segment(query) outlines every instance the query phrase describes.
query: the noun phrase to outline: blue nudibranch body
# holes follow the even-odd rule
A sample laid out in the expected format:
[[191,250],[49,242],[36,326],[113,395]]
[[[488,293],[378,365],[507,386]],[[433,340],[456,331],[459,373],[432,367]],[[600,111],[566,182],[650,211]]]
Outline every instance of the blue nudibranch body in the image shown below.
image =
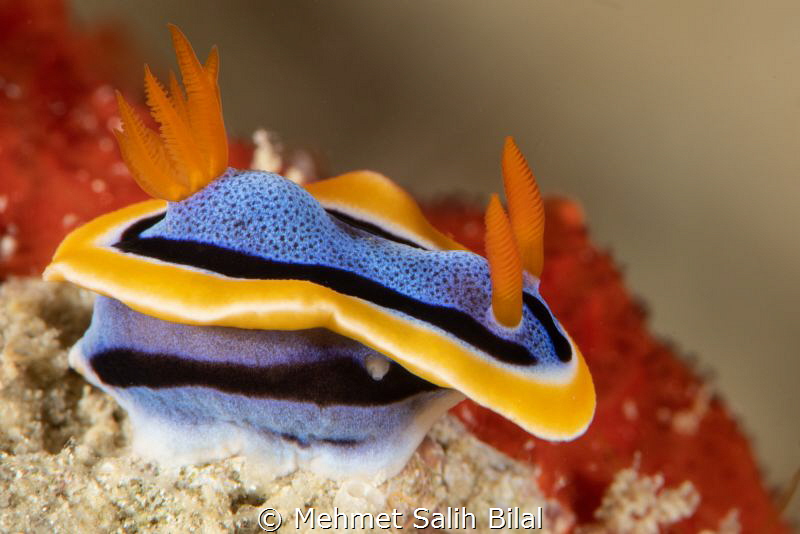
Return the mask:
[[241,453],[260,458],[284,472],[301,464],[328,476],[389,476],[400,470],[435,419],[466,395],[508,417],[536,435],[551,439],[570,439],[582,433],[592,418],[595,400],[591,377],[579,350],[538,293],[543,212],[533,177],[512,141],[507,141],[503,163],[511,219],[494,196],[487,213],[487,261],[433,229],[409,195],[381,175],[362,170],[301,187],[276,174],[224,168],[227,152],[216,80],[216,52],[201,66],[182,34],[171,28],[188,97],[172,77],[168,96],[147,70],[148,101],[161,128],[162,141],[144,125],[120,97],[120,110],[125,130],[117,135],[127,164],[143,188],[157,198],[102,216],[68,235],[45,274],[50,280],[67,280],[99,293],[90,328],[69,354],[71,364],[95,384],[112,394],[132,417],[137,451],[164,461],[192,462]]

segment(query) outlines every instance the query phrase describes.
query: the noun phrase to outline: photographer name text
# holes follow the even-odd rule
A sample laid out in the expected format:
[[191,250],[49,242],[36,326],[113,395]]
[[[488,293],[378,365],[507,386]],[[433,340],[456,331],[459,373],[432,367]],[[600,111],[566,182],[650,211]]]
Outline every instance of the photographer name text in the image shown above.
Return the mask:
[[[293,526],[298,529],[302,527],[322,530],[333,529],[400,529],[407,528],[423,529],[427,528],[448,530],[469,529],[476,529],[478,521],[475,513],[467,511],[465,507],[448,507],[444,510],[432,511],[426,508],[417,508],[409,512],[411,523],[407,522],[406,513],[395,509],[390,512],[374,513],[345,513],[334,507],[332,512],[321,512],[314,508],[302,509],[294,509]],[[484,512],[490,529],[542,529],[543,507],[537,507],[534,512],[520,510],[517,506],[512,508],[489,508]]]

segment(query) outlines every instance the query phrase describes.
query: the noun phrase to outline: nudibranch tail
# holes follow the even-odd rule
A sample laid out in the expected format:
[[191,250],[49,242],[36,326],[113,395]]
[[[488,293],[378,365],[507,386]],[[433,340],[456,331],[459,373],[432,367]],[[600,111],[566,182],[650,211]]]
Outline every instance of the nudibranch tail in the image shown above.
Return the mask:
[[219,58],[217,50],[213,48],[204,66],[200,64],[189,42],[176,26],[169,25],[186,94],[182,91],[174,75],[170,75],[169,94],[145,66],[145,83],[148,105],[154,118],[160,126],[160,136],[145,126],[122,96],[117,94],[123,130],[115,132],[125,162],[139,185],[151,196],[174,202],[182,200],[201,189],[225,171],[228,159],[228,148],[217,81]]
[[509,136],[505,141],[502,157],[502,168],[505,188],[512,228],[519,247],[523,268],[535,276],[540,278],[543,264],[543,238],[545,217],[543,203],[533,174],[524,157],[514,142],[513,138]]
[[485,217],[486,232],[485,236],[486,254],[489,265],[492,285],[492,309],[496,320],[505,327],[514,328],[518,326],[522,318],[522,293],[523,285],[522,266],[517,244],[508,218],[501,204],[497,194],[493,194],[488,205]]

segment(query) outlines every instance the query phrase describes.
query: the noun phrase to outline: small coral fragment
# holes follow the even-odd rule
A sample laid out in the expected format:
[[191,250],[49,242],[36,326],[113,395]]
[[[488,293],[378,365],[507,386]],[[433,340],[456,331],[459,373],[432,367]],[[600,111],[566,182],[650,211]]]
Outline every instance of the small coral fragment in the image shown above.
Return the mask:
[[637,469],[632,467],[619,472],[607,490],[600,507],[594,515],[603,522],[607,531],[622,534],[632,533],[643,534],[658,534],[665,527],[691,516],[700,504],[700,495],[690,481],[685,481],[676,488],[664,488],[664,476],[660,474],[649,476],[640,474]]

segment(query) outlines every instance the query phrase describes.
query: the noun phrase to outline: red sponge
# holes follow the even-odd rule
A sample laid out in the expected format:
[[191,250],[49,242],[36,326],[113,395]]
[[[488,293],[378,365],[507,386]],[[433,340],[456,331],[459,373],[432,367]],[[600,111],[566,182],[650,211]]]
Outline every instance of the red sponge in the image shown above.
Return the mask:
[[[633,465],[637,455],[642,474],[662,473],[668,486],[690,480],[701,494],[701,503],[694,516],[673,526],[675,532],[696,532],[703,528],[714,529],[732,509],[737,509],[743,532],[788,532],[763,484],[749,444],[726,407],[675,350],[649,333],[643,308],[630,296],[610,255],[591,245],[579,205],[566,199],[549,199],[546,203],[545,260],[541,291],[555,313],[579,345],[594,377],[598,399],[596,418],[585,435],[570,443],[551,443],[533,438],[519,427],[486,409],[466,400],[453,410],[477,436],[515,458],[535,463],[540,471],[539,482],[546,491],[564,501],[582,524],[591,522],[603,494],[617,472]],[[483,245],[482,209],[452,199],[428,205],[426,212],[436,226],[479,253]]]

